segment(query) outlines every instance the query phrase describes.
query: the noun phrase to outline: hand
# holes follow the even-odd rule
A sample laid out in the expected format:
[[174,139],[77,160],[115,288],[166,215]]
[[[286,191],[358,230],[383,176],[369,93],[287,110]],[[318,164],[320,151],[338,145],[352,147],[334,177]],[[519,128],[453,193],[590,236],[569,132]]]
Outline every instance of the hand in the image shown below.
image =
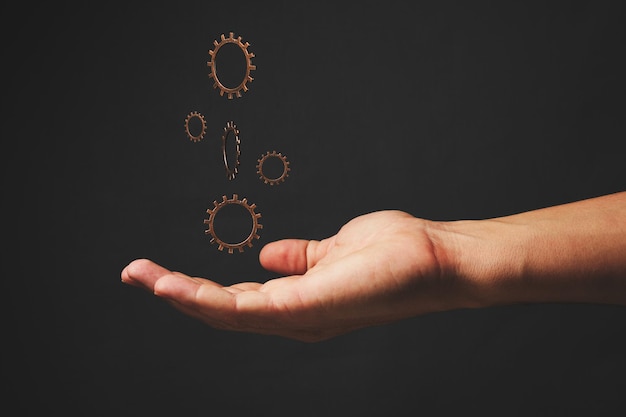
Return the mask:
[[178,309],[216,328],[279,335],[305,341],[319,341],[363,327],[386,323],[426,313],[454,309],[520,303],[555,302],[626,304],[626,191],[613,194],[493,219],[438,222],[419,219],[400,211],[381,211],[357,217],[346,224],[335,236],[319,241],[289,239],[267,244],[260,253],[260,263],[267,269],[287,276],[262,283],[248,282],[225,287],[215,282],[170,271],[148,260],[135,260],[122,271],[122,282],[143,287],[168,300]]
[[402,211],[380,211],[355,218],[346,224],[335,236],[319,241],[289,239],[270,243],[261,250],[260,261],[264,268],[287,276],[262,283],[246,282],[225,287],[213,281],[170,271],[146,259],[134,260],[122,272],[122,282],[142,287],[165,299],[182,312],[220,329],[278,335],[304,341],[319,341],[364,327],[381,324],[429,312],[461,307],[450,279],[444,276],[429,229],[435,223],[414,217]]

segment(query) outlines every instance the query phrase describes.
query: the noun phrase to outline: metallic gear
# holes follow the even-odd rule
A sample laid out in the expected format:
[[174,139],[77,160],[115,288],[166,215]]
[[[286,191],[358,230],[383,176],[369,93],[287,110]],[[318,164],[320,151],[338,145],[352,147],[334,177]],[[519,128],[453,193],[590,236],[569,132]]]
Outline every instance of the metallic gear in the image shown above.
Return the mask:
[[[224,128],[224,132],[222,136],[222,148],[223,160],[225,167],[226,172],[228,180],[233,180],[236,176],[238,172],[238,167],[240,163],[240,158],[239,160],[241,154],[240,145],[239,131],[233,121],[228,121]],[[235,165],[232,169],[229,167],[226,149],[226,140],[231,132],[234,136],[235,144],[236,148]]]
[[[289,164],[286,158],[282,153],[277,153],[275,150],[271,152],[267,152],[258,159],[257,168],[257,172],[260,176],[259,178],[264,181],[265,184],[275,185],[285,181],[286,177],[288,177],[288,172],[290,171]],[[279,177],[275,178],[269,178],[264,174],[263,169],[263,165],[269,157],[276,157],[280,159],[283,165],[283,172]]]
[[[215,49],[207,51],[212,58],[207,62],[207,66],[212,69],[208,76],[214,80],[213,89],[219,88],[221,97],[227,92],[228,99],[232,99],[234,95],[241,98],[241,90],[248,92],[247,82],[253,82],[253,78],[249,75],[252,70],[256,70],[256,66],[252,64],[251,60],[255,55],[248,51],[249,43],[242,43],[242,39],[240,35],[236,39],[231,31],[227,39],[223,33],[221,36],[221,41],[214,40]],[[221,47],[229,43],[236,44],[242,51],[246,60],[246,72],[243,80],[237,87],[229,88],[222,84],[217,75],[216,66],[216,57],[218,52]]]
[[[211,244],[216,243],[218,244],[218,250],[222,251],[224,248],[228,248],[228,253],[232,254],[234,250],[238,248],[239,252],[243,252],[245,246],[252,247],[252,240],[260,238],[256,231],[263,228],[258,219],[261,217],[261,213],[255,213],[256,204],[248,204],[246,197],[239,201],[237,194],[233,194],[232,199],[229,199],[224,195],[221,202],[213,201],[214,208],[206,211],[209,215],[209,218],[204,220],[204,224],[208,225],[208,229],[204,231],[206,235],[212,235]],[[225,242],[218,237],[215,233],[214,224],[215,218],[219,210],[229,204],[235,204],[240,205],[246,209],[252,217],[253,225],[250,233],[246,239],[239,243],[233,244]]]
[[[197,142],[203,139],[203,138],[206,133],[207,126],[205,117],[197,111],[193,111],[186,117],[184,127],[185,125],[185,131],[187,135],[191,141]],[[190,120],[194,118],[198,118],[201,123],[201,132],[197,135],[193,135],[190,130]]]

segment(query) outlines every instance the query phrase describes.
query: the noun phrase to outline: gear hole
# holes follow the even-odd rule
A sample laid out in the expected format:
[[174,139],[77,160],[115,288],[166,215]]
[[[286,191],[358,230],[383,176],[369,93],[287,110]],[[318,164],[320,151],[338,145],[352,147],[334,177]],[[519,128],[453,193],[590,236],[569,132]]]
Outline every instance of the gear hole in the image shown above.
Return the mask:
[[262,171],[266,178],[273,180],[279,179],[283,174],[285,170],[285,166],[280,158],[275,156],[273,156],[265,159],[262,166]]
[[199,117],[195,116],[196,117],[191,117],[188,122],[188,126],[189,132],[192,136],[197,137],[201,134],[203,129],[203,125],[201,120]]
[[215,63],[215,74],[221,84],[227,88],[237,88],[246,79],[247,63],[246,56],[241,48],[235,44],[228,43],[219,48],[214,59]]
[[227,204],[220,208],[215,217],[213,224],[214,230],[217,237],[224,242],[234,245],[243,242],[249,236],[252,231],[253,225],[253,220],[248,210],[244,207],[238,204]]

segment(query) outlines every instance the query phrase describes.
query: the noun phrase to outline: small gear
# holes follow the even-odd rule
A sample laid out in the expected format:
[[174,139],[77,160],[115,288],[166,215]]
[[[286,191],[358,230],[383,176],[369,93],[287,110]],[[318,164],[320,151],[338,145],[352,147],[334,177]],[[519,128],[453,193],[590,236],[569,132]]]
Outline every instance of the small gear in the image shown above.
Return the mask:
[[[253,77],[249,76],[252,70],[256,70],[256,66],[252,64],[251,60],[255,55],[247,50],[250,45],[248,42],[242,43],[242,39],[240,35],[236,39],[232,31],[227,38],[223,33],[221,36],[221,41],[214,40],[215,49],[207,51],[212,58],[207,62],[207,66],[211,68],[209,75],[214,81],[213,89],[219,88],[221,97],[226,93],[229,99],[232,99],[234,94],[237,98],[242,96],[241,91],[247,92],[248,90],[247,83],[253,81]],[[229,43],[234,44],[242,50],[246,60],[246,70],[245,75],[241,83],[235,87],[231,88],[225,86],[218,78],[216,68],[216,57],[220,48]]]
[[[238,167],[240,163],[240,154],[241,156],[240,144],[239,131],[233,121],[228,121],[224,128],[224,132],[222,136],[222,148],[223,160],[225,167],[226,172],[228,180],[233,180],[236,176],[238,172]],[[226,142],[228,137],[231,132],[234,136],[235,144],[235,165],[232,169],[229,167],[226,148]]]
[[[285,181],[286,177],[288,177],[288,172],[290,171],[289,164],[286,158],[282,153],[277,153],[275,150],[271,152],[267,152],[258,159],[257,168],[257,172],[260,176],[259,178],[264,181],[265,184],[275,185]],[[275,157],[280,159],[283,165],[283,170],[280,176],[276,178],[269,178],[264,174],[263,169],[263,165],[268,158]]]
[[[246,198],[239,200],[237,194],[233,194],[232,199],[229,199],[224,195],[221,202],[213,201],[214,206],[213,209],[207,209],[207,213],[209,214],[209,218],[204,220],[204,224],[208,225],[208,229],[205,230],[205,234],[213,236],[210,243],[218,243],[218,250],[222,251],[224,248],[228,248],[228,253],[232,254],[234,250],[238,248],[239,252],[243,252],[245,246],[252,247],[252,240],[261,238],[256,232],[264,227],[259,223],[260,213],[255,213],[256,204],[249,205]],[[236,204],[242,206],[248,211],[252,218],[253,224],[251,231],[247,238],[241,242],[234,244],[225,242],[216,235],[214,225],[215,218],[220,209],[229,204]]]
[[[193,111],[186,117],[184,127],[185,127],[185,131],[190,140],[196,142],[202,140],[206,132],[207,126],[205,117],[197,111]],[[190,130],[190,126],[189,125],[192,118],[198,118],[201,123],[201,132],[197,135],[193,135]]]

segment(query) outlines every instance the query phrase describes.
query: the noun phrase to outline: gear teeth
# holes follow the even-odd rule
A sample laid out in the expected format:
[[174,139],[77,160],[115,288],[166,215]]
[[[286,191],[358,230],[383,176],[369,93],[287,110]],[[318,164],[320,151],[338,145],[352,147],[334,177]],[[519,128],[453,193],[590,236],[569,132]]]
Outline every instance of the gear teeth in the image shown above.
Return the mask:
[[[208,209],[205,211],[209,214],[209,218],[202,221],[209,227],[205,230],[205,235],[212,235],[211,244],[218,243],[218,250],[223,251],[224,248],[228,248],[228,253],[232,254],[235,248],[240,252],[243,252],[244,246],[252,247],[252,239],[259,239],[258,230],[263,229],[263,227],[258,220],[261,216],[261,213],[255,213],[256,204],[249,204],[247,198],[239,199],[238,194],[234,193],[231,200],[225,195],[223,195],[221,203],[214,200],[215,209]],[[214,222],[216,215],[221,208],[230,204],[234,204],[239,205],[245,208],[251,216],[253,221],[253,227],[248,237],[243,241],[239,243],[233,244],[222,241],[215,233]]]
[[[272,152],[268,151],[259,158],[256,166],[259,177],[265,184],[269,184],[270,186],[277,185],[285,181],[285,180],[289,175],[290,168],[289,167],[290,163],[282,153],[277,153],[275,149]],[[266,160],[271,157],[275,157],[280,159],[283,165],[283,172],[279,177],[275,178],[270,178],[266,176],[263,172],[263,165]]]
[[[224,96],[225,92],[229,100],[234,98],[234,96],[238,98],[242,97],[241,91],[246,92],[248,91],[247,83],[253,82],[253,77],[251,77],[250,72],[256,69],[256,65],[252,64],[252,59],[256,55],[248,50],[250,43],[248,42],[242,42],[242,37],[240,36],[235,37],[233,32],[230,32],[228,38],[222,33],[220,36],[220,41],[216,40],[213,41],[214,49],[208,51],[210,59],[207,63],[207,65],[210,69],[209,77],[215,81],[213,88],[220,90],[220,96]],[[246,68],[245,75],[240,84],[235,87],[226,87],[219,79],[216,72],[216,57],[220,48],[229,43],[234,44],[240,48],[244,55],[246,60]]]
[[[206,133],[207,125],[205,117],[200,113],[196,111],[192,111],[186,116],[184,124],[185,132],[188,138],[193,142],[197,142],[203,139]],[[199,119],[201,124],[201,130],[198,135],[194,135],[191,133],[189,123],[194,118]]]

